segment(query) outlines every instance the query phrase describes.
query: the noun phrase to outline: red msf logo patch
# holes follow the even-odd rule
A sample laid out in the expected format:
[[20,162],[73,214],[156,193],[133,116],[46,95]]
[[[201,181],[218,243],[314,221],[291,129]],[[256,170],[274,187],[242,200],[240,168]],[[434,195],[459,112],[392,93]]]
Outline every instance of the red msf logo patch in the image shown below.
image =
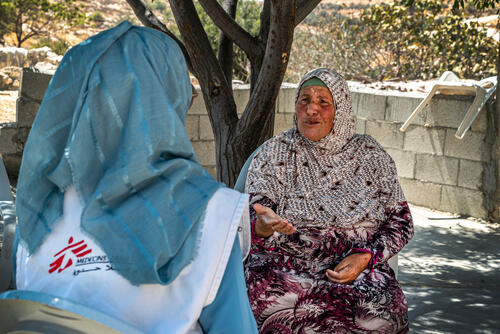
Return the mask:
[[82,240],[78,242],[73,243],[74,240],[72,236],[68,239],[68,246],[63,249],[54,255],[53,257],[57,257],[55,261],[50,264],[50,268],[48,272],[51,274],[57,270],[57,274],[61,272],[72,265],[73,261],[71,258],[71,252],[78,258],[82,257],[92,252],[92,249],[88,249],[87,244]]

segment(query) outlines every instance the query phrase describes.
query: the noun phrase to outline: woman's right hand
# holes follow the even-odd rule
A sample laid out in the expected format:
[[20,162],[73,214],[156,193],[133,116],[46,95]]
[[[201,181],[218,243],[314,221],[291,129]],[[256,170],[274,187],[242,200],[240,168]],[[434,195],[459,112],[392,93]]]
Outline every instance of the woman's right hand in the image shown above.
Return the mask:
[[267,207],[260,204],[254,204],[253,207],[257,215],[257,219],[255,224],[254,231],[255,235],[259,237],[268,237],[275,232],[286,234],[291,234],[295,232],[296,228],[290,223],[275,213],[272,209]]

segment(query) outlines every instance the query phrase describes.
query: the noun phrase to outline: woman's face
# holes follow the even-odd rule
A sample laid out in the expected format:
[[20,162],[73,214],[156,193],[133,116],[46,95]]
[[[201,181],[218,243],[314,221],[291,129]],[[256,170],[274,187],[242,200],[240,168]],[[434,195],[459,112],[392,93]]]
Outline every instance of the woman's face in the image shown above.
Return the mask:
[[313,141],[318,141],[327,135],[331,130],[334,122],[335,110],[332,96],[328,88],[320,86],[309,86],[300,90],[296,105],[297,126],[300,133],[305,137]]

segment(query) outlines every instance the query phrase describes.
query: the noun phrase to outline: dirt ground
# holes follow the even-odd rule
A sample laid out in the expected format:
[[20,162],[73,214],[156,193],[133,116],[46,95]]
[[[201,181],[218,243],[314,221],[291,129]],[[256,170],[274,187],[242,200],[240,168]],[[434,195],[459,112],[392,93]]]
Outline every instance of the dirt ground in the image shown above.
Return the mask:
[[18,91],[16,90],[14,91],[0,91],[0,123],[16,122],[16,100],[18,96]]

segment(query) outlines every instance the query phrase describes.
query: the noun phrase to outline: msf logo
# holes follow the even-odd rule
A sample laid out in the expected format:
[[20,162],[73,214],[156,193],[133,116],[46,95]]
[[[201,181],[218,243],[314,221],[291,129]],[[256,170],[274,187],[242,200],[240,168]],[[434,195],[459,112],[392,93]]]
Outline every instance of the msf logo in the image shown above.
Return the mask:
[[56,272],[60,273],[69,267],[73,264],[71,253],[73,253],[76,258],[80,258],[92,252],[92,249],[88,248],[87,244],[82,240],[78,242],[74,242],[72,235],[68,241],[68,246],[63,249],[54,255],[56,258],[50,265],[49,274]]

